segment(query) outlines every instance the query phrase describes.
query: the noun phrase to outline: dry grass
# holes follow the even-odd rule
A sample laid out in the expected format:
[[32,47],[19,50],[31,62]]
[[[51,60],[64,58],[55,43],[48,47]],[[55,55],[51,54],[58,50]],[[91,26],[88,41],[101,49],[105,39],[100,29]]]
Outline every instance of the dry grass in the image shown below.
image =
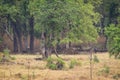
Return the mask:
[[[89,59],[89,55],[86,55],[83,54],[79,55],[60,55],[61,59],[62,57],[64,61],[65,59],[66,65],[65,69],[61,70],[51,70],[46,68],[46,61],[44,60],[36,60],[34,59],[42,56],[34,55],[11,55],[17,58],[15,59],[17,60],[13,60],[14,64],[0,64],[0,80],[86,80],[90,80],[90,68]],[[100,54],[96,54],[100,62],[98,63],[94,63],[93,61],[93,80],[116,80],[112,78],[114,75],[119,74],[120,76],[120,60],[116,60],[112,58],[109,58],[109,57],[108,53],[104,53]],[[76,66],[72,69],[69,69],[69,63],[71,59],[75,59],[80,61],[83,64],[80,66]],[[109,73],[105,73],[105,72],[101,70],[103,70],[105,66],[109,67]],[[28,67],[30,64],[30,69],[28,69]],[[55,57],[54,55],[51,56]],[[29,75],[29,79],[28,78]]]

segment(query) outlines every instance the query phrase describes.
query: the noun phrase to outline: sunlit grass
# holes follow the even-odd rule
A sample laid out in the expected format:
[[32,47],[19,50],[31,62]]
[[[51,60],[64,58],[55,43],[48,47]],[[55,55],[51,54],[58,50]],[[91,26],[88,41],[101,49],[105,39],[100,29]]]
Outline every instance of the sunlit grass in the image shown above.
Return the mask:
[[[17,59],[11,61],[15,63],[13,64],[0,64],[0,80],[8,79],[17,80],[22,80],[22,78],[26,78],[24,80],[28,78],[28,74],[30,79],[31,77],[31,80],[89,80],[90,78],[90,71],[89,54],[71,55],[63,55],[65,54],[59,55],[65,62],[65,69],[61,70],[51,70],[46,67],[46,61],[44,60],[35,60],[35,58],[42,58],[42,56],[37,54],[38,55],[11,55],[11,56],[16,58]],[[99,63],[96,63],[92,62],[93,70],[93,80],[113,80],[113,78],[120,74],[120,60],[117,60],[113,58],[109,58],[109,57],[108,53],[103,53],[101,54],[95,54],[99,60]],[[75,67],[71,69],[69,68],[69,64],[72,59],[74,59],[81,62],[81,65],[75,65]],[[109,73],[104,73],[104,66],[110,67],[109,68]],[[52,55],[52,57],[57,57],[54,55]],[[27,67],[30,66],[30,68]]]

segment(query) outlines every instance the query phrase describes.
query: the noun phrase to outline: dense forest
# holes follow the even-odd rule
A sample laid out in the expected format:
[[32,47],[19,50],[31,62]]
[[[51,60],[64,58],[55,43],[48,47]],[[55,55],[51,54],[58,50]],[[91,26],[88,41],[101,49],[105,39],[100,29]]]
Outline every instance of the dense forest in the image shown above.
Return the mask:
[[[35,51],[35,47],[36,45],[34,44],[36,39],[39,40],[40,44],[38,44],[40,50],[43,55],[43,57],[47,57],[52,53],[56,53],[56,55],[62,51],[69,50],[73,49],[76,54],[76,49],[83,50],[83,46],[85,46],[85,50],[86,50],[90,49],[86,47],[92,47],[96,51],[104,51],[108,50],[110,53],[110,55],[115,55],[116,59],[120,57],[120,0],[0,0],[0,47],[1,51],[4,49],[9,48],[5,42],[6,39],[11,41],[13,48],[12,52],[17,53],[25,52],[34,53]],[[3,37],[7,34],[7,38]],[[99,41],[103,41],[100,44]]]

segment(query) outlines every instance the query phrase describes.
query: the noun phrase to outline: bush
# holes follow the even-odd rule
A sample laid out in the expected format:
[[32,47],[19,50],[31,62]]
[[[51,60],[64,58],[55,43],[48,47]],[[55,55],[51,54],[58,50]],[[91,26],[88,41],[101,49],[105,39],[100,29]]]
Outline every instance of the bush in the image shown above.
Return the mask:
[[7,48],[3,50],[4,55],[6,56],[10,56],[9,52],[10,54],[10,50]]
[[99,72],[99,75],[103,74],[101,75],[106,75],[107,76],[110,72],[110,67],[109,67],[105,65],[104,66]]
[[10,54],[10,50],[6,48],[6,49],[3,50],[3,53],[1,57],[1,62],[5,62],[10,60],[11,58],[9,52]]
[[57,58],[57,64],[56,62],[57,68],[58,69],[60,70],[64,68],[65,64],[65,63],[61,58]]
[[47,59],[47,63],[48,65],[53,63],[54,59],[52,57],[48,57]]
[[47,65],[46,65],[49,69],[56,70],[57,67],[56,66],[55,61],[54,63],[55,59],[51,57],[48,57],[47,60]]
[[93,61],[97,63],[99,63],[99,60],[97,56],[95,54],[93,60]]
[[78,62],[74,59],[73,58],[70,62],[69,68],[74,68],[74,67],[77,63]]
[[64,67],[65,62],[60,58],[56,58],[48,57],[47,61],[47,65],[46,65],[49,69],[56,70],[62,70]]
[[11,60],[16,60],[16,57],[11,57]]
[[57,65],[54,63],[51,64],[50,65],[49,63],[48,68],[53,70],[57,70]]
[[118,59],[120,58],[120,53],[119,55],[120,51],[120,33],[119,35],[120,31],[120,24],[116,25],[114,24],[110,24],[109,26],[105,28],[105,33],[107,37],[107,48],[110,54],[110,56],[114,56],[117,60]]
[[76,60],[77,59],[73,59],[70,61],[69,68],[74,68],[74,66],[81,66],[83,64],[81,62]]
[[102,72],[107,73],[107,75],[110,71],[110,68],[108,66],[104,66],[104,69],[103,67]]

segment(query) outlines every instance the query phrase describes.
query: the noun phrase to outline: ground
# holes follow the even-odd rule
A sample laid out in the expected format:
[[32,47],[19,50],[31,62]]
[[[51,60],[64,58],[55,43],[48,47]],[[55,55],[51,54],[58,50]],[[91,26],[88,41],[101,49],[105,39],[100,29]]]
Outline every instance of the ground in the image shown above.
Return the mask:
[[[15,58],[15,59],[10,62],[11,63],[0,64],[0,80],[90,80],[90,65],[89,54],[71,55],[60,55],[60,56],[65,62],[65,68],[62,70],[51,70],[46,67],[46,60],[36,60],[36,58],[40,58],[42,56],[37,54],[35,55],[10,55]],[[99,62],[97,63],[93,61],[92,64],[92,80],[119,80],[120,78],[120,60],[118,60],[113,58],[109,58],[109,54],[107,53],[99,53],[95,54],[99,60]],[[81,63],[81,65],[77,65],[73,68],[70,69],[69,66],[71,59],[75,59]],[[51,56],[55,57],[54,55]]]

